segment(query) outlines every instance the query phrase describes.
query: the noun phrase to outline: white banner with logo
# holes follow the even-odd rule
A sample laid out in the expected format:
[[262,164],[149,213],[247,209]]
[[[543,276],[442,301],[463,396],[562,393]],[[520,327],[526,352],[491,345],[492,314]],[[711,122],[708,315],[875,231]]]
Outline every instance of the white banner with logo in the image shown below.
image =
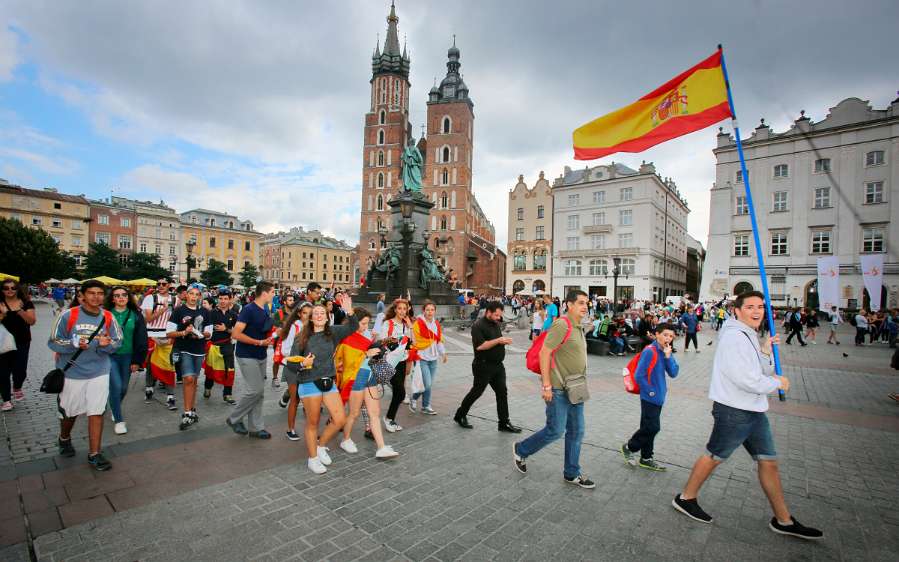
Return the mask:
[[883,269],[884,254],[868,254],[861,256],[861,265],[863,276],[864,285],[868,292],[870,300],[870,307],[872,311],[879,311],[882,295]]
[[832,307],[840,308],[839,287],[839,258],[834,256],[822,257],[817,259],[817,276],[818,282],[817,286],[819,301],[819,309],[826,312],[830,312]]

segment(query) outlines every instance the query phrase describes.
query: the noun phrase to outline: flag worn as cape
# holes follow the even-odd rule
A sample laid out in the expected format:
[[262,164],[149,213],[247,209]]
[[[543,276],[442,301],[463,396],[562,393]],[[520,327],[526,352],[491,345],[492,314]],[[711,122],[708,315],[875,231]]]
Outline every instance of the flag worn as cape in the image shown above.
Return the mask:
[[722,66],[722,53],[720,49],[711,56],[629,105],[589,122],[575,130],[573,134],[574,158],[580,160],[592,160],[618,152],[640,152],[658,144],[706,127],[731,116]]
[[175,383],[175,369],[171,362],[172,349],[173,347],[171,343],[159,344],[154,338],[150,338],[148,344],[150,351],[149,369],[152,376],[168,386],[174,387]]

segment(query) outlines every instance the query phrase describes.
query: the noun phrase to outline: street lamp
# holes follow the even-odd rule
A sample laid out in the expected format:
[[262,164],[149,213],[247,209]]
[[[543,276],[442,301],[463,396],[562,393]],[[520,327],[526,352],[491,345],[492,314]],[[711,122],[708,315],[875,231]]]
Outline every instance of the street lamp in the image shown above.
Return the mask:
[[404,197],[401,199],[400,206],[401,214],[404,219],[411,219],[413,214],[414,207],[414,203],[412,199],[408,197]]
[[193,260],[192,253],[196,245],[196,241],[190,238],[186,243],[187,256],[186,257],[186,264],[187,272],[186,279],[187,283],[190,283],[191,276],[190,278],[192,264]]

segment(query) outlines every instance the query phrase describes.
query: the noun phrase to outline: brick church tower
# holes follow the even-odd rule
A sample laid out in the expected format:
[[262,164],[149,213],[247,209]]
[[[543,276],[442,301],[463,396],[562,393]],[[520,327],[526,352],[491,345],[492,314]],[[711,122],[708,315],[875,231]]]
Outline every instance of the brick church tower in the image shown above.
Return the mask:
[[369,259],[375,256],[381,244],[380,231],[388,229],[390,212],[387,201],[398,189],[401,184],[401,154],[405,145],[411,137],[411,126],[409,122],[410,60],[405,48],[400,52],[397,27],[399,19],[392,3],[387,21],[388,29],[382,52],[377,44],[372,57],[372,68],[370,108],[365,117],[363,148],[363,168],[360,237],[358,264],[363,272],[368,270]]

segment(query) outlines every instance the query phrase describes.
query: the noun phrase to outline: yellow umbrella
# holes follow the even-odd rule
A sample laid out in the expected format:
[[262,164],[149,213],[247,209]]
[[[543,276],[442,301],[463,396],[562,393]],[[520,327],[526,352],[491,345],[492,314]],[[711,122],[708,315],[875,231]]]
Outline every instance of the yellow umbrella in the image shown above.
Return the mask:
[[129,286],[134,287],[141,287],[152,286],[156,284],[156,281],[148,278],[142,278],[126,281],[122,284]]
[[123,281],[107,276],[99,276],[91,279],[101,282],[106,285],[122,285]]
[[20,277],[12,275],[3,273],[0,273],[0,280],[12,279],[13,280],[18,282]]

